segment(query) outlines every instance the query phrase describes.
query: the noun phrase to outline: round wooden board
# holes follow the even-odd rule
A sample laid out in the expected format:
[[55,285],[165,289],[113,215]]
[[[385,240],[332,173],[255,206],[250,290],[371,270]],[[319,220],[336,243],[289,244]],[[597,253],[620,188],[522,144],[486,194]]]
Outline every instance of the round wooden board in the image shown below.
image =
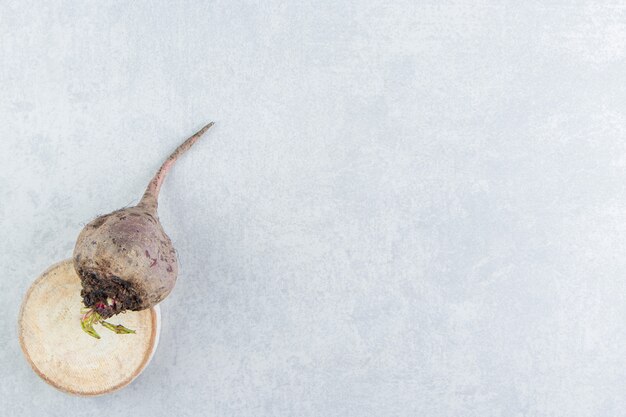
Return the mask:
[[106,321],[116,324],[121,324],[136,331],[136,334],[116,334],[98,324],[94,326],[102,339],[96,339],[83,332],[80,324],[82,301],[80,296],[81,284],[70,259],[52,266],[32,284],[23,301],[18,321],[20,343],[26,358],[35,372],[48,383],[61,391],[82,396],[94,396],[113,392],[126,386],[142,372],[156,350],[160,328],[160,316],[158,307],[138,312],[129,312],[112,317]]

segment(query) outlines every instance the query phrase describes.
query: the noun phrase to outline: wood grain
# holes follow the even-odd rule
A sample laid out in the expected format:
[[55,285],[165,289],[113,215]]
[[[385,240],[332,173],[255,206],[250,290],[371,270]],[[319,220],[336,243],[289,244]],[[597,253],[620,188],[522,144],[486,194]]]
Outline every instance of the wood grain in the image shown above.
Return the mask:
[[46,271],[32,284],[23,301],[19,318],[19,338],[22,349],[33,370],[48,383],[61,391],[82,396],[94,396],[113,392],[126,386],[138,376],[149,362],[157,346],[160,327],[160,317],[158,308],[136,312],[127,312],[107,320],[114,324],[122,324],[129,328],[136,330],[136,334],[118,335],[96,324],[96,328],[102,339],[95,339],[82,331],[80,324],[82,302],[80,296],[81,284],[70,259],[54,265]]

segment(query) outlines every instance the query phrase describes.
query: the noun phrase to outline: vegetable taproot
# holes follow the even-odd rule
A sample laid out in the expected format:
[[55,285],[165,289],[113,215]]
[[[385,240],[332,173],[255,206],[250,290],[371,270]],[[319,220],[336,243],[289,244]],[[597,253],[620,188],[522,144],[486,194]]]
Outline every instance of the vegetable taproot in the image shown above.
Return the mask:
[[150,182],[139,203],[135,206],[121,209],[98,217],[86,225],[79,234],[73,253],[74,267],[81,280],[82,288],[81,294],[85,307],[81,321],[81,326],[86,333],[94,337],[100,338],[92,326],[99,322],[105,327],[118,333],[134,333],[120,325],[114,325],[103,320],[128,310],[137,311],[147,309],[157,304],[170,294],[176,282],[178,271],[177,254],[170,239],[163,229],[158,216],[158,196],[165,177],[180,156],[188,150],[214,123],[209,123],[184,142],[167,158]]

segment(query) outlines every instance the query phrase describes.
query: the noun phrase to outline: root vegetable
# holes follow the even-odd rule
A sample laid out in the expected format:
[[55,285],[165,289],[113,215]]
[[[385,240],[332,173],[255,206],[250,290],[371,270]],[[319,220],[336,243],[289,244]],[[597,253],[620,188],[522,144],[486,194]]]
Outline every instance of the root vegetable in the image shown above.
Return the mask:
[[101,322],[105,327],[118,333],[130,333],[134,332],[120,325],[113,325],[103,320],[127,310],[139,311],[150,308],[164,299],[172,290],[176,282],[178,270],[177,255],[170,239],[163,229],[157,213],[159,192],[166,175],[181,155],[187,151],[214,123],[209,123],[179,146],[167,159],[150,182],[141,200],[136,206],[122,209],[98,217],[85,226],[78,237],[73,254],[74,266],[81,280],[82,287],[81,296],[86,307],[81,323],[84,331],[95,337],[100,338],[93,328],[94,324]]

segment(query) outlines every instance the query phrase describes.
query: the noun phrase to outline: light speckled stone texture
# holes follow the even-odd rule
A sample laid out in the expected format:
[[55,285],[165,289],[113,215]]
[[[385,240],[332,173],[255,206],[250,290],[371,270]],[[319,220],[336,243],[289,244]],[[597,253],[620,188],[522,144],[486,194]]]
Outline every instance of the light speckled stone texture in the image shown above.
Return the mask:
[[[67,2],[19,1],[0,4],[0,266],[1,415],[262,416],[618,416],[626,410],[626,59],[626,7],[623,1],[316,1]],[[180,254],[181,276],[173,293],[162,305],[163,327],[160,345],[151,365],[129,388],[107,397],[80,400],[52,390],[30,370],[17,345],[16,320],[21,298],[33,279],[52,263],[68,257],[81,226],[97,215],[136,202],[162,159],[181,140],[212,119],[218,124],[175,168],[164,186],[159,213]]]

